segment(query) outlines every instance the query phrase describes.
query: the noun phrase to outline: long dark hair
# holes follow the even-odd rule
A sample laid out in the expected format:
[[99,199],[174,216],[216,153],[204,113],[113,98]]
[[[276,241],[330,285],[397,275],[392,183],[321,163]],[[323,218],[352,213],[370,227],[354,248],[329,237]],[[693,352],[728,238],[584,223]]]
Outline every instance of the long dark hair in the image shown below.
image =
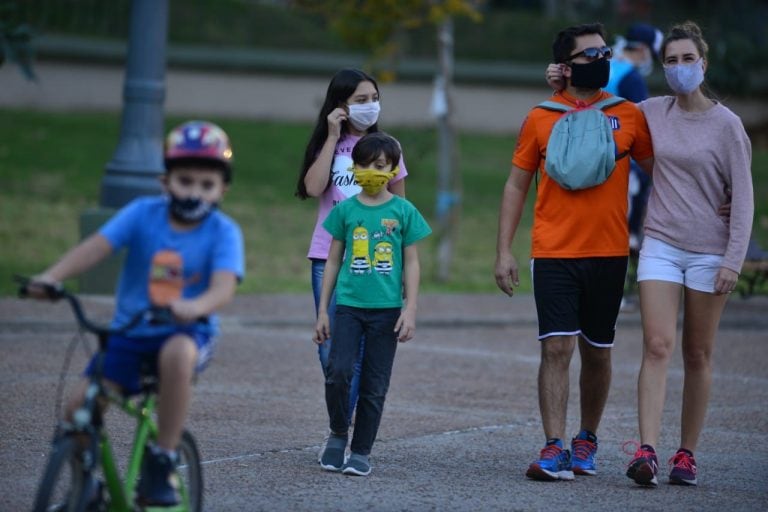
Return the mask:
[[[342,69],[333,76],[327,90],[325,100],[319,112],[315,127],[306,147],[303,161],[296,188],[295,195],[303,200],[310,197],[307,193],[304,179],[308,170],[316,159],[319,152],[328,136],[328,125],[327,117],[331,111],[343,104],[354,92],[360,83],[366,81],[371,82],[378,93],[378,86],[375,80],[363,71],[356,69]],[[342,138],[349,132],[348,123],[344,121],[341,128]],[[374,124],[366,131],[369,133],[378,131],[378,125]]]

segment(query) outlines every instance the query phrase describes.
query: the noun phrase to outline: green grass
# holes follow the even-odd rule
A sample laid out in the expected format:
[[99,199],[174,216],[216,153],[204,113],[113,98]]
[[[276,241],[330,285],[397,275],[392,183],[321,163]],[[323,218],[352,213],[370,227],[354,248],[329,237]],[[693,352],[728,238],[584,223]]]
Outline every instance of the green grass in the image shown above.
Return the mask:
[[[0,295],[13,294],[12,274],[31,274],[40,272],[79,239],[79,216],[88,208],[98,206],[100,185],[105,165],[112,156],[119,133],[118,114],[52,113],[0,109],[0,170],[3,180],[0,198]],[[293,193],[301,157],[311,126],[304,124],[215,119],[231,135],[236,162],[234,183],[222,207],[241,223],[246,241],[248,275],[239,292],[309,292],[309,265],[305,257],[316,214],[316,202],[296,200]],[[463,199],[449,281],[436,282],[436,237],[432,236],[420,245],[423,291],[495,292],[493,270],[498,206],[515,141],[509,136],[460,134],[457,160],[463,183]],[[435,228],[436,155],[437,141],[435,130],[387,127],[402,143],[409,172],[407,194]],[[532,205],[529,200],[513,250],[523,268],[521,290],[531,290],[527,269]],[[754,149],[755,198],[768,198],[768,151]],[[757,199],[756,230],[762,247],[768,247],[768,203]],[[169,118],[165,127],[171,127],[182,119]]]
[[[0,110],[0,164],[4,184],[0,193],[0,295],[14,292],[11,277],[13,273],[30,274],[40,272],[79,239],[79,217],[84,210],[98,205],[100,185],[106,163],[111,159],[119,133],[118,114],[75,113],[45,113],[17,110]],[[316,215],[316,201],[300,201],[293,196],[300,161],[311,127],[306,124],[275,123],[220,119],[210,119],[224,127],[232,139],[236,160],[234,182],[222,208],[237,219],[244,231],[247,253],[247,277],[240,288],[241,292],[309,291],[309,267],[306,254]],[[493,268],[495,253],[496,212],[514,144],[512,137],[461,135],[459,160],[464,182],[463,215],[459,224],[451,275],[447,283],[435,282],[435,236],[420,244],[424,290],[494,291]],[[434,226],[436,138],[434,130],[390,128],[402,142],[409,171],[407,194]],[[529,249],[527,216],[516,251],[524,261]],[[166,122],[167,128],[182,120],[173,117]]]

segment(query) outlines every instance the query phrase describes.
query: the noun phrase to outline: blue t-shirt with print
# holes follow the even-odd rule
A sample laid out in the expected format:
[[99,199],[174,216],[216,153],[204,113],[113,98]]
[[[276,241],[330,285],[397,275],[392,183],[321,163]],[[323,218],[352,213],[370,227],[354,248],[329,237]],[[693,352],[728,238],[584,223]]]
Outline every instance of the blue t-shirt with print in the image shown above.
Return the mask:
[[[189,231],[176,231],[169,222],[169,201],[164,195],[136,198],[119,211],[99,229],[100,234],[108,240],[115,252],[125,248],[126,252],[116,295],[116,309],[112,324],[114,328],[122,328],[139,312],[148,308],[151,304],[164,305],[174,298],[195,298],[207,290],[213,273],[217,271],[231,271],[241,281],[244,275],[244,245],[241,231],[235,220],[216,209],[202,222]],[[126,333],[130,337],[160,336],[174,332],[175,326],[141,323]],[[196,323],[193,329],[212,335],[218,332],[217,315],[210,315],[208,323]]]
[[338,274],[335,292],[336,304],[364,308],[390,308],[402,306],[403,249],[429,235],[432,231],[420,213],[408,200],[396,195],[381,205],[371,206],[361,203],[356,195],[341,202],[331,209],[323,225],[333,238],[345,242],[345,255]]

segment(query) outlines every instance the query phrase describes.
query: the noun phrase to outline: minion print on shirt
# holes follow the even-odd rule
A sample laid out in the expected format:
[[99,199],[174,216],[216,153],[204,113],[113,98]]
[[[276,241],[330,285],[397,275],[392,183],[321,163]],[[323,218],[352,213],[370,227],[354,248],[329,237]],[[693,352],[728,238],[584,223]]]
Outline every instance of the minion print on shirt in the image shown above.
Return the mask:
[[388,275],[391,273],[393,266],[393,254],[392,243],[385,241],[377,243],[374,248],[374,260],[373,262],[374,268],[379,274]]
[[371,273],[371,260],[369,254],[369,234],[367,229],[361,225],[360,220],[357,227],[353,231],[352,253],[350,269],[353,274],[360,274]]
[[[353,231],[353,238],[351,256],[350,271],[354,274],[370,274],[374,270],[380,275],[388,276],[392,271],[394,264],[394,257],[393,244],[386,239],[393,235],[398,226],[397,220],[389,219],[381,219],[381,228],[371,232],[362,225],[364,221],[358,221],[358,225]],[[370,253],[373,241],[373,257]]]

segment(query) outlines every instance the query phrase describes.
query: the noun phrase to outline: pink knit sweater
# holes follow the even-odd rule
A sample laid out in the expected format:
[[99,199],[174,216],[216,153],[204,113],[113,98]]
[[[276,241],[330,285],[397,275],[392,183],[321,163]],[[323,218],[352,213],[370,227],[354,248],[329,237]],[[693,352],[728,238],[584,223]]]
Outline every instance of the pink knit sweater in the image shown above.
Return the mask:
[[[638,104],[646,117],[653,141],[654,154],[653,183],[643,233],[679,248],[693,252],[724,255],[722,266],[737,272],[741,270],[751,233],[754,209],[751,169],[751,143],[738,116],[719,102],[704,112],[686,112],[679,107],[674,96],[650,98]],[[718,208],[729,200],[729,196],[732,201],[730,221],[718,215]]]

